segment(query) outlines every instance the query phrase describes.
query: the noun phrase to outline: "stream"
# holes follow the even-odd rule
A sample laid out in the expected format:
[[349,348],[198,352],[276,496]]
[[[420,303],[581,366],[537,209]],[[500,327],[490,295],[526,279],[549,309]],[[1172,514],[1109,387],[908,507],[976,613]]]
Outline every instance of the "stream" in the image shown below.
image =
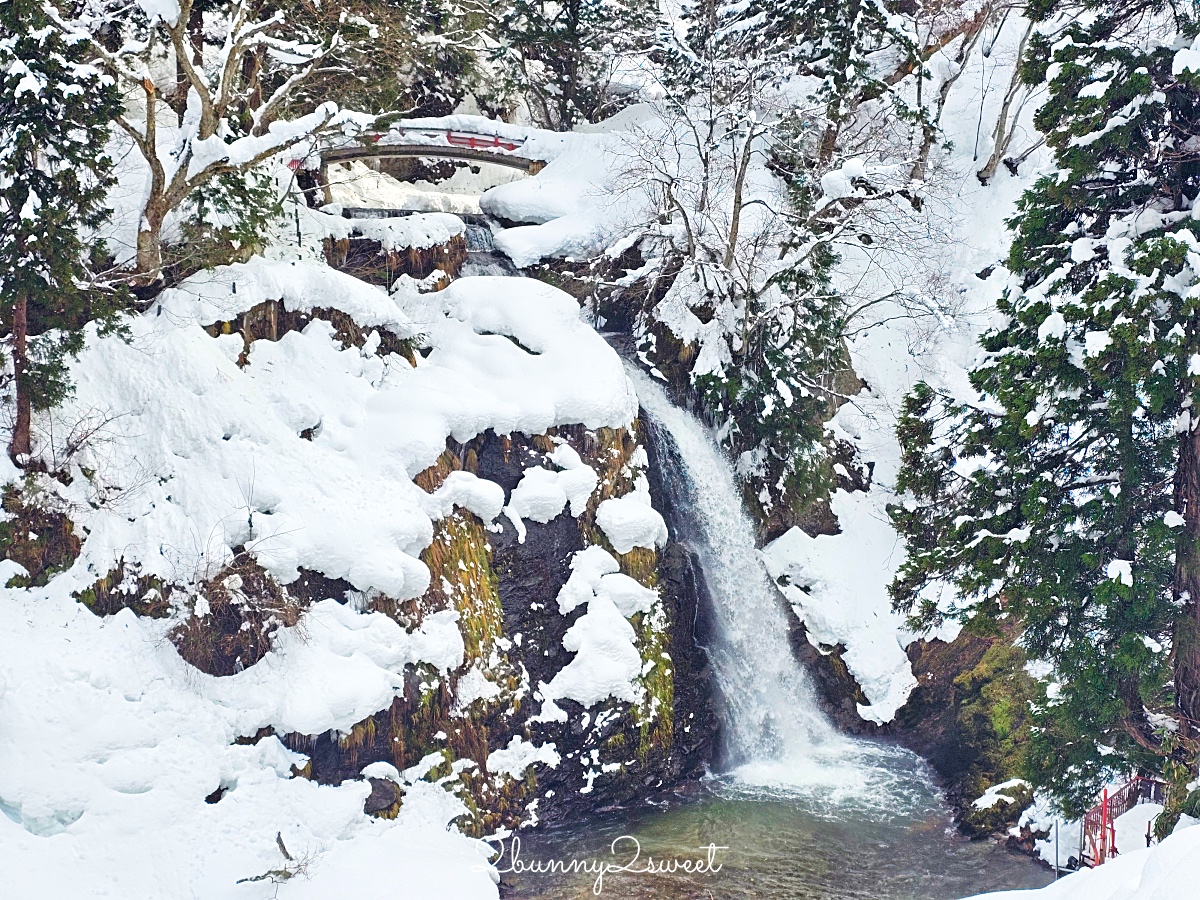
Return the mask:
[[[698,557],[707,589],[713,637],[705,648],[712,666],[723,733],[717,775],[641,806],[601,812],[571,826],[520,833],[520,848],[503,841],[501,896],[513,900],[562,900],[599,895],[620,898],[872,898],[876,900],[947,900],[992,890],[1041,887],[1054,875],[1029,859],[991,842],[971,842],[958,834],[928,766],[916,755],[895,745],[849,737],[838,732],[820,711],[807,675],[790,650],[784,602],[765,569],[729,463],[702,423],[672,403],[661,386],[637,367],[627,364],[661,471],[669,507],[689,513],[672,534]],[[520,274],[493,246],[490,227],[471,223],[463,275]],[[657,861],[712,860],[701,872],[645,872],[648,856]],[[570,867],[544,875],[528,871],[531,865]],[[599,886],[595,873],[608,866]]]

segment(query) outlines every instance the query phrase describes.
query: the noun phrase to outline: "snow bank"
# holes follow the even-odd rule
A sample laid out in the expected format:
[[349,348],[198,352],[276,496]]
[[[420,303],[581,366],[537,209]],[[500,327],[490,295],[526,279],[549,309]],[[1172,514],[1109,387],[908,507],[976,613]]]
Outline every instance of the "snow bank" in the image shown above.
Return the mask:
[[334,206],[319,210],[301,207],[296,208],[302,223],[302,230],[318,236],[339,239],[359,237],[378,241],[386,251],[413,248],[422,249],[446,244],[454,237],[465,233],[466,227],[460,218],[447,212],[428,212],[382,218],[349,219],[333,212],[338,208]]
[[1116,822],[1118,847],[1130,847],[1112,860],[1094,869],[1084,869],[1066,876],[1045,888],[1034,890],[1000,892],[978,895],[979,899],[996,900],[1192,900],[1197,894],[1197,885],[1200,881],[1200,827],[1176,828],[1175,832],[1159,844],[1149,848],[1144,847],[1145,819],[1152,805],[1136,807]]
[[265,660],[235,675],[223,678],[195,675],[197,689],[216,704],[237,714],[234,723],[240,734],[252,734],[269,725],[281,733],[319,734],[331,729],[346,731],[373,713],[388,706],[396,695],[403,692],[405,666],[427,661],[444,674],[463,663],[464,646],[455,611],[440,611],[425,618],[420,628],[410,634],[388,616],[375,612],[362,613],[331,598],[314,604],[305,614],[301,627],[280,630]]
[[[514,169],[486,163],[476,163],[456,169],[451,177],[435,184],[426,182],[402,182],[383,172],[377,172],[360,161],[353,161],[347,165],[329,167],[328,176],[333,203],[347,207],[400,209],[480,215],[479,195],[491,187],[526,177],[524,173]],[[477,175],[472,168],[480,169]]]
[[843,530],[841,535],[812,537],[794,527],[763,550],[768,571],[777,582],[785,575],[787,583],[780,588],[806,626],[813,645],[832,646],[842,642],[847,648],[843,658],[871,704],[858,704],[858,712],[865,720],[883,723],[891,720],[917,683],[904,648],[908,638],[902,617],[892,612],[887,587],[904,554],[898,539],[872,496],[837,491],[831,505]]
[[586,258],[604,251],[646,219],[650,204],[649,195],[638,186],[642,179],[629,171],[632,159],[626,130],[647,114],[643,108],[627,110],[601,128],[564,134],[525,128],[521,155],[550,161],[538,175],[489,189],[480,199],[481,210],[495,217],[525,224],[500,231],[494,238],[495,247],[507,255],[520,268],[550,257]]
[[[400,627],[378,615],[359,616],[366,639],[351,653],[353,612],[325,604],[313,618],[308,647],[296,635],[252,669],[227,679],[211,679],[185,665],[151,620],[140,620],[127,611],[102,621],[66,594],[63,581],[37,591],[0,589],[0,666],[0,858],[7,896],[134,897],[150,900],[271,898],[276,888],[268,882],[235,884],[284,865],[276,833],[296,860],[310,861],[310,879],[294,878],[283,896],[327,896],[495,898],[497,892],[478,843],[446,828],[463,809],[460,801],[435,784],[415,784],[407,790],[400,816],[393,822],[368,819],[361,811],[370,786],[360,780],[327,787],[290,774],[304,760],[270,736],[248,746],[232,743],[271,718],[325,705],[348,715],[365,671],[432,649],[420,642],[450,637],[445,621],[405,645]],[[225,790],[218,802],[205,802],[219,789]]]
[[[363,328],[384,327],[402,336],[411,334],[409,323],[383,290],[324,265],[299,261],[282,263],[255,257],[249,261],[203,271],[183,281],[178,287],[164,292],[150,312],[155,316],[164,316],[177,325],[193,324],[204,326],[232,320],[242,313],[266,301],[281,301],[289,312],[310,312],[315,308],[332,308],[348,314]],[[351,226],[350,220],[336,219]]]

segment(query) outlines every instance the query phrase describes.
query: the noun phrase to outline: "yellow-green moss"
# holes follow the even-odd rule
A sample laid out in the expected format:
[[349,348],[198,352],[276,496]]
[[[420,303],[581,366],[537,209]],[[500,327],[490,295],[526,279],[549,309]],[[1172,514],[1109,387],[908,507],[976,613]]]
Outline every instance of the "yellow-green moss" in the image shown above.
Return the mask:
[[457,510],[435,525],[433,541],[420,556],[430,570],[431,580],[426,598],[430,607],[453,608],[459,612],[459,626],[464,638],[466,660],[486,662],[491,656],[497,640],[503,636],[503,615],[498,587],[498,578],[492,567],[487,534],[478,518],[466,511]]

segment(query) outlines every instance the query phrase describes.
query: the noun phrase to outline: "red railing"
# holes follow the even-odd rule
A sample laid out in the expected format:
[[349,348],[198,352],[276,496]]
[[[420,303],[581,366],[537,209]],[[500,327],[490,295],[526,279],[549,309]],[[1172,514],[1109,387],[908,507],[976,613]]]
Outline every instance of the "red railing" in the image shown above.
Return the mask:
[[452,145],[465,146],[474,149],[501,149],[509,151],[516,150],[524,142],[503,139],[496,135],[486,135],[463,133],[448,131],[446,135],[447,142]]
[[1156,779],[1137,776],[1110,794],[1107,788],[1103,791],[1100,802],[1085,814],[1082,825],[1083,833],[1083,864],[1094,867],[1117,855],[1115,820],[1140,803],[1151,802],[1161,803],[1165,795],[1166,783]]

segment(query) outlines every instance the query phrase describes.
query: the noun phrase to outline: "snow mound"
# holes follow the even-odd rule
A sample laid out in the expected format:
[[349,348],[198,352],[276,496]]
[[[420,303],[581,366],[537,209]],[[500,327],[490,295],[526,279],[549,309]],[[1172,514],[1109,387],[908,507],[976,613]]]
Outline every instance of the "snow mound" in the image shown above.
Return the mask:
[[535,745],[526,741],[519,735],[515,735],[511,739],[507,747],[493,751],[487,756],[487,770],[494,775],[504,775],[517,780],[523,778],[528,767],[538,762],[551,768],[558,766],[560,757],[553,743]]
[[523,132],[527,142],[521,149],[521,155],[550,161],[537,175],[491,188],[480,199],[480,207],[490,216],[524,224],[500,231],[494,238],[496,248],[508,255],[517,267],[526,267],[548,257],[585,258],[601,253],[644,221],[651,203],[641,177],[629,177],[630,150],[629,136],[618,130],[625,124],[626,116],[612,122],[611,130],[604,132],[558,134],[530,129]]
[[558,446],[548,457],[561,471],[552,471],[538,466],[526,469],[520,482],[513,491],[505,511],[517,530],[520,542],[524,543],[525,535],[524,519],[545,523],[558,516],[569,503],[572,516],[578,517],[583,511],[599,480],[596,471],[582,461],[575,450],[565,443]]
[[662,517],[651,505],[648,482],[644,476],[639,476],[634,491],[621,497],[608,499],[601,503],[597,511],[596,522],[619,554],[629,553],[634,547],[653,548],[663,546],[668,539],[667,527]]
[[242,313],[266,301],[280,300],[290,312],[310,312],[315,308],[332,308],[348,314],[362,328],[383,327],[402,336],[411,334],[408,322],[383,290],[324,265],[298,261],[286,263],[255,257],[249,261],[203,271],[186,279],[177,287],[164,292],[152,310],[153,315],[162,316],[177,325],[192,324],[204,326],[232,320]]

